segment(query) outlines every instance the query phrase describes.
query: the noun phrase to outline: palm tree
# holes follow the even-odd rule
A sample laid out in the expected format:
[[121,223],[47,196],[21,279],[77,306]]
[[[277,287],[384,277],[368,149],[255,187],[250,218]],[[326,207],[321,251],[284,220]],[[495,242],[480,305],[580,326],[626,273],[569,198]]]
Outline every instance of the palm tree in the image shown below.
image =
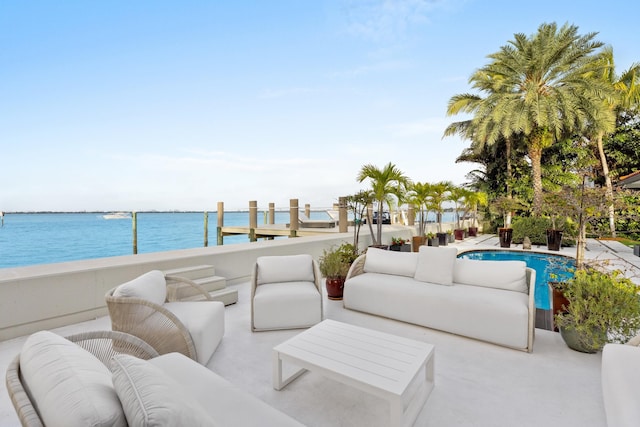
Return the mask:
[[[637,82],[640,77],[640,64],[637,63],[633,64],[618,77],[615,73],[615,66],[614,62],[613,51],[611,47],[606,47],[603,51],[601,58],[604,63],[602,79],[613,89],[613,95],[605,100],[608,108],[613,111],[616,117],[621,111],[636,108],[640,103],[640,84]],[[606,188],[606,194],[609,201],[608,211],[610,232],[613,237],[616,237],[615,222],[615,211],[613,201],[613,189],[607,159],[603,145],[603,139],[606,134],[612,132],[615,125],[610,126],[595,127],[593,130],[598,154],[600,161]]]
[[455,208],[456,226],[458,230],[462,229],[462,223],[460,213],[460,211],[464,206],[465,199],[468,198],[471,191],[461,186],[453,186],[449,192],[449,196],[448,200],[454,202]]
[[[542,184],[541,161],[542,151],[568,132],[580,132],[589,124],[604,125],[611,121],[611,116],[603,104],[602,99],[610,90],[599,77],[606,66],[598,60],[599,50],[603,44],[594,40],[596,33],[579,36],[577,26],[566,24],[559,28],[553,23],[540,25],[536,34],[528,37],[520,32],[497,52],[488,56],[491,62],[474,73],[469,80],[472,86],[484,93],[485,97],[467,94],[455,96],[450,102],[449,109],[453,114],[460,111],[474,113],[471,127],[474,139],[492,144],[501,137],[508,141],[512,138],[520,135],[524,136],[532,169],[533,197],[533,212],[538,215],[542,206]],[[460,106],[456,104],[463,98],[469,99]]]
[[372,235],[374,245],[381,245],[382,235],[382,220],[385,202],[390,207],[394,197],[401,198],[410,182],[409,178],[404,175],[395,165],[390,162],[381,169],[371,164],[367,164],[362,167],[357,177],[359,183],[369,178],[372,188],[373,197],[377,204],[378,213],[377,228],[377,232],[375,236]]
[[431,185],[431,190],[430,207],[436,212],[438,224],[438,232],[442,233],[442,219],[444,210],[443,203],[449,199],[449,195],[451,190],[455,187],[453,183],[449,181],[441,181]]
[[408,191],[405,197],[406,201],[417,208],[419,213],[419,236],[425,236],[427,217],[429,206],[428,206],[431,196],[431,184],[427,182],[423,183],[419,182],[415,182],[408,187]]

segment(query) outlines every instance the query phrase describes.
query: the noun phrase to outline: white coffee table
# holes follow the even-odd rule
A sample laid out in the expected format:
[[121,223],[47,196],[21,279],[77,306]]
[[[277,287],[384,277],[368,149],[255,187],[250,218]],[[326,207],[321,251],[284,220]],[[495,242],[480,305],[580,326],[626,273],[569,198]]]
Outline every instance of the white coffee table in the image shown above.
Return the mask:
[[[331,320],[325,320],[320,323],[275,347],[273,351],[273,387],[279,391],[306,371],[315,372],[385,399],[390,402],[390,426],[412,426],[434,387],[434,349],[433,345]],[[283,361],[293,364],[301,368],[287,378],[283,378]]]

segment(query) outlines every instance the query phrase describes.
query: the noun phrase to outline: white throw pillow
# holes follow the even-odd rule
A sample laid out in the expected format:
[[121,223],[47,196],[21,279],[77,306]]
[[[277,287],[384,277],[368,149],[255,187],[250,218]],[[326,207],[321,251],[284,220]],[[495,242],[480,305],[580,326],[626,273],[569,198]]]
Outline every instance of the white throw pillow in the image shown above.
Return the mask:
[[414,278],[419,281],[451,286],[453,283],[453,273],[457,252],[457,248],[425,246],[421,246],[418,255],[418,263]]
[[459,258],[456,262],[453,279],[455,283],[487,287],[514,291],[528,293],[528,288],[526,280],[526,264],[524,261],[510,260],[501,261],[489,260],[475,260]]
[[23,381],[30,394],[45,425],[74,427],[93,426],[126,426],[127,424],[122,407],[112,384],[111,373],[106,366],[90,353],[77,345],[58,335],[48,331],[40,331],[29,336],[20,352],[20,367]]
[[168,376],[159,368],[143,360],[124,354],[113,356],[111,363],[113,374],[113,385],[122,404],[129,426],[133,427],[170,426],[215,426],[214,422],[209,415],[197,402],[180,383]]
[[364,267],[364,272],[369,273],[378,273],[394,275],[400,275],[409,277],[413,277],[415,273],[418,258],[417,253],[392,251],[371,247],[367,249]]
[[166,281],[163,273],[157,270],[153,270],[138,277],[117,287],[113,294],[114,297],[124,297],[139,298],[161,305],[166,301]]
[[278,256],[265,256],[257,258],[258,273],[257,284],[301,281],[314,282],[313,258],[307,254],[298,254],[300,255]]

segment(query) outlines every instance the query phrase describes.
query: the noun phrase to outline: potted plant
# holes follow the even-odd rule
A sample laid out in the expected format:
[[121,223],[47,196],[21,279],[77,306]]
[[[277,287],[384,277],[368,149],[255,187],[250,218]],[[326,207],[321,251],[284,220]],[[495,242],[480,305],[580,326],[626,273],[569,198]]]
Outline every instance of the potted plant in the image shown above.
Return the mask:
[[430,206],[432,191],[432,184],[428,183],[416,182],[410,184],[409,189],[405,196],[406,202],[418,210],[417,211],[416,215],[418,219],[418,234],[412,238],[412,243],[413,251],[417,252],[420,246],[424,245],[426,240],[425,233],[427,221],[427,217]]
[[[449,196],[450,201],[454,202],[455,208],[456,227],[453,231],[451,237],[453,239],[453,235],[455,235],[455,240],[463,240],[465,231],[463,227],[462,220],[468,213],[466,209],[461,217],[460,210],[465,208],[465,201],[467,197],[471,194],[471,191],[463,187],[453,186],[450,191]],[[449,242],[451,243],[454,241],[452,240]]]
[[640,327],[640,299],[637,286],[618,270],[612,271],[603,271],[593,268],[577,270],[574,276],[562,285],[562,291],[569,305],[565,305],[565,312],[556,315],[555,320],[560,330],[561,335],[569,347],[575,350],[588,353],[594,353],[602,349],[607,342],[613,342],[624,343],[637,334]]
[[357,252],[354,246],[346,243],[335,249],[327,250],[323,250],[323,254],[319,259],[319,268],[321,273],[326,280],[326,286],[328,298],[334,300],[341,300],[343,296],[344,281],[351,265],[357,256]]
[[392,237],[392,241],[390,247],[389,245],[389,250],[398,251],[406,251],[405,246],[407,242],[404,238],[400,237]]
[[446,246],[448,242],[447,234],[442,230],[442,219],[444,211],[443,203],[450,199],[450,193],[455,184],[449,181],[442,181],[431,185],[431,194],[429,202],[430,208],[436,212],[436,214],[438,225],[438,231],[436,234],[439,240],[439,245]]
[[526,207],[523,203],[516,199],[509,197],[503,196],[495,199],[491,206],[493,210],[503,216],[504,222],[503,227],[498,229],[500,245],[503,248],[509,248],[511,244],[513,230],[510,222],[511,212]]
[[478,206],[486,206],[488,201],[486,193],[480,191],[476,192],[471,191],[464,197],[463,205],[465,210],[463,218],[466,218],[471,212],[473,221],[468,228],[468,234],[471,238],[477,236],[478,230],[478,223],[477,218]]
[[428,232],[426,235],[426,241],[428,246],[432,246],[437,247],[439,246],[439,238],[432,232]]

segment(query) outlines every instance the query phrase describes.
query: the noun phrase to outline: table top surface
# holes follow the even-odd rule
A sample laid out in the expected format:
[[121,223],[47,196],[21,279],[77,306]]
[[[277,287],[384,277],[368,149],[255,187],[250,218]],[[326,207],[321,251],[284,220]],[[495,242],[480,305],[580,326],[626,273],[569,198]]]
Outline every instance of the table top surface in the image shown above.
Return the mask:
[[327,373],[337,374],[376,388],[401,395],[406,389],[418,372],[434,354],[434,345],[327,319],[307,330],[275,347],[274,351],[278,352],[283,359],[289,358],[303,366],[323,370]]

